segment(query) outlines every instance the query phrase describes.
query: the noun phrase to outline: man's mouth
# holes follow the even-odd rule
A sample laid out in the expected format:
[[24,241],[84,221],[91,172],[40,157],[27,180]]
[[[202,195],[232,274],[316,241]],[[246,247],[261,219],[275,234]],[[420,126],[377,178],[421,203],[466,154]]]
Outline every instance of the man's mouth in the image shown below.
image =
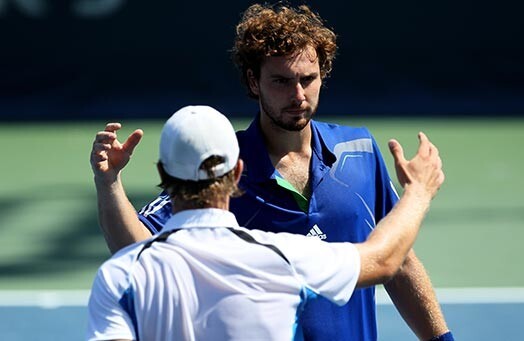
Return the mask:
[[288,109],[284,109],[284,112],[294,115],[298,115],[302,114],[306,112],[306,109],[296,108],[286,108]]

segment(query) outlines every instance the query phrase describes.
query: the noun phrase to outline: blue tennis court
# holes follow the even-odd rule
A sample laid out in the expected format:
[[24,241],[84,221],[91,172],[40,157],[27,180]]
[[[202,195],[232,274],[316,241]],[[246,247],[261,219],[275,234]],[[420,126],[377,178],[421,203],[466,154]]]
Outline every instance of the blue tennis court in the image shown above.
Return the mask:
[[[32,291],[6,291],[0,293],[0,340],[32,340],[37,339],[42,341],[83,340],[87,320],[86,304],[89,291],[36,292]],[[438,289],[437,293],[448,322],[457,340],[504,340],[508,341],[521,339],[521,325],[524,314],[524,288],[465,288],[463,289]],[[416,340],[416,337],[412,334],[382,290],[378,290],[377,297],[380,340]]]

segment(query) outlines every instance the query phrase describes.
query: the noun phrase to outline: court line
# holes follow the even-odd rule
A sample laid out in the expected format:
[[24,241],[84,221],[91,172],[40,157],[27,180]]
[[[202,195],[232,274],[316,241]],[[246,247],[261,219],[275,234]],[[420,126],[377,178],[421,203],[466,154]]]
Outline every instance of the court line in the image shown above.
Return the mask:
[[87,306],[90,290],[59,290],[55,291],[49,290],[0,290],[0,307],[31,307],[52,308],[76,306]]
[[[0,290],[0,307],[36,307],[52,309],[52,308],[82,306],[86,306],[89,298],[89,290],[59,290],[55,291],[49,290]],[[524,287],[501,287],[497,288],[477,287],[468,287],[464,288],[437,288],[436,291],[438,299],[441,304],[493,304],[516,303],[524,303]],[[379,286],[376,292],[376,301],[378,305],[392,305],[391,301],[383,287]]]

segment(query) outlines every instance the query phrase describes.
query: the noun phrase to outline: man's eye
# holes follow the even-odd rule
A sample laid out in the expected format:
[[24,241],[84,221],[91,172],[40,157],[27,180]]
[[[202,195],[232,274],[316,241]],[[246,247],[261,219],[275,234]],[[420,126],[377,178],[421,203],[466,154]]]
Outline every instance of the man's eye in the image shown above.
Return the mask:
[[309,84],[315,80],[315,77],[313,76],[307,76],[309,77],[305,77],[301,79],[301,83],[304,85],[305,84]]
[[278,78],[274,80],[275,83],[280,84],[287,84],[289,80],[284,78]]

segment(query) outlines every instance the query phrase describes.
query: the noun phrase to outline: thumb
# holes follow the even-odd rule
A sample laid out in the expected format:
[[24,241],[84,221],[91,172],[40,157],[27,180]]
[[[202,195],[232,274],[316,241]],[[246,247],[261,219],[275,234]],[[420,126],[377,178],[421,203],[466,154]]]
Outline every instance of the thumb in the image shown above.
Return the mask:
[[131,155],[143,136],[143,132],[141,129],[136,129],[133,133],[132,132],[122,146],[123,149]]
[[399,142],[395,139],[391,139],[388,143],[389,148],[392,155],[394,159],[395,163],[401,163],[406,161],[404,155],[403,149]]

